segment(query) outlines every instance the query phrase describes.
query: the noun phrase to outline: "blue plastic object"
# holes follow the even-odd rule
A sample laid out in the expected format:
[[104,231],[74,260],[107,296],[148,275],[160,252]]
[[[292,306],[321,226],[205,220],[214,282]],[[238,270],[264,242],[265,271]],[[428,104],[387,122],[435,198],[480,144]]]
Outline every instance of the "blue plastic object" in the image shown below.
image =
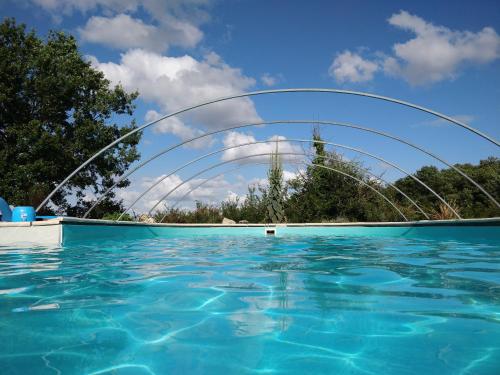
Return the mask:
[[0,217],[0,221],[11,221],[12,212],[8,204],[4,199],[0,197],[0,209],[1,213]]
[[29,206],[18,206],[20,207],[15,207],[13,211],[12,212],[12,221],[15,222],[28,222],[35,221],[35,216],[36,216],[34,207]]

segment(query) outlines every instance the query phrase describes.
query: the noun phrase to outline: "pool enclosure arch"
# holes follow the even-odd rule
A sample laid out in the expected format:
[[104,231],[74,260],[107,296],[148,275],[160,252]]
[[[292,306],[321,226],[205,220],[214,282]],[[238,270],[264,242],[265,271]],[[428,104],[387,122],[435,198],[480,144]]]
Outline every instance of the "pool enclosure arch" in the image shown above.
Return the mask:
[[[202,174],[208,171],[216,168],[223,165],[237,161],[244,160],[252,157],[265,156],[270,156],[274,153],[267,153],[261,153],[249,155],[228,160],[215,164],[196,173],[188,178],[177,185],[161,198],[149,212],[150,216],[155,207],[164,200],[176,190],[183,185],[188,182]],[[352,175],[336,169],[329,167],[327,169],[338,173],[354,180],[358,182],[367,187],[383,198],[386,201],[407,221],[409,220],[406,217],[396,205],[394,202],[393,202],[382,193],[365,182]],[[297,156],[303,156],[304,153],[284,152],[279,154],[280,156],[284,155]],[[311,165],[320,167],[323,165],[312,163],[308,163]],[[121,218],[119,217],[116,221],[117,221]],[[122,215],[125,213],[124,211]]]
[[[215,179],[220,176],[235,170],[241,169],[241,166],[236,167],[219,173],[207,178],[197,185],[187,191],[184,195],[177,199],[174,203],[170,208],[173,209],[186,197],[191,193],[199,188],[205,184]],[[422,213],[426,218],[429,218],[427,214],[414,202],[403,192],[395,186],[389,183],[383,179],[373,174],[372,175],[376,178],[386,183],[404,196],[414,204]],[[322,165],[311,163],[299,162],[295,164],[307,166],[308,165],[314,165],[318,167],[326,169],[331,169]],[[262,163],[257,163],[247,164],[252,166],[256,164],[263,164],[268,165],[269,163],[260,162]],[[163,222],[166,217],[167,213],[160,219],[160,223]],[[298,155],[308,156],[310,154],[306,153],[301,154],[299,153]],[[249,158],[254,156],[250,154]],[[394,205],[396,204],[392,201],[391,201]],[[405,218],[406,222],[408,220]],[[289,162],[286,163],[289,164]]]
[[[124,210],[117,220],[121,219],[125,213],[132,209],[145,195],[167,178],[188,166],[204,159],[222,152],[240,147],[261,144],[279,142],[286,142],[311,143],[319,143],[349,150],[371,157],[395,168],[421,185],[430,192],[451,210],[458,219],[461,219],[460,215],[438,194],[431,188],[415,176],[397,165],[383,158],[358,148],[326,141],[316,141],[312,139],[292,139],[280,139],[249,142],[219,149],[211,152],[189,161],[159,179],[144,191]],[[148,214],[151,215],[154,209],[164,200],[170,195],[168,193],[164,196],[150,209]],[[408,197],[413,204],[427,217],[427,213],[426,215],[415,202]],[[406,197],[408,195],[402,194]]]
[[[88,159],[72,172],[60,183],[56,186],[40,204],[35,211],[38,211],[48,203],[54,194],[58,192],[67,182],[81,170],[91,163],[95,159],[111,148],[130,136],[155,124],[168,118],[216,103],[234,99],[263,95],[273,94],[294,93],[324,93],[359,96],[388,102],[410,108],[430,114],[462,128],[482,138],[498,147],[500,144],[497,140],[485,133],[465,123],[441,113],[409,102],[389,97],[363,92],[346,90],[322,88],[291,88],[287,89],[264,90],[244,93],[218,98],[187,107],[158,118],[137,128],[130,131],[104,147]],[[496,200],[483,189],[481,188],[498,207],[500,206]]]
[[[222,171],[205,179],[200,183],[191,188],[183,195],[177,199],[175,201],[170,208],[173,209],[190,194],[194,191],[200,188],[207,183],[214,180],[219,177],[225,174],[233,172],[241,169],[245,165],[239,165],[226,170]],[[261,165],[269,165],[269,162],[255,162],[253,163],[244,164],[250,166]],[[292,162],[294,163],[286,162],[289,164],[301,165],[304,163],[296,162],[298,163]]]
[[[384,183],[394,189],[404,197],[424,215],[426,219],[430,219],[427,213],[415,202],[405,193],[396,186],[379,176],[373,173],[366,169],[359,167],[361,171],[370,175],[376,179]],[[179,203],[191,193],[201,187],[205,184],[215,179],[220,176],[233,171],[241,169],[242,166],[238,166],[238,167],[227,170],[207,178],[197,185],[190,189],[182,196],[175,201],[170,208],[172,209],[176,207]],[[286,164],[308,165],[303,162],[292,163],[289,160]],[[260,163],[253,163],[248,165],[253,165],[260,164],[269,165],[269,162],[262,162]],[[305,153],[302,155],[307,156],[313,155],[312,153]]]
[[265,121],[232,126],[206,133],[186,140],[164,149],[158,152],[147,159],[139,163],[121,176],[117,178],[116,182],[104,192],[82,217],[86,218],[93,209],[113,190],[125,179],[135,172],[159,157],[164,155],[182,146],[206,137],[226,132],[237,129],[267,125],[307,124],[323,125],[337,127],[342,127],[365,132],[390,139],[410,147],[444,164],[458,173],[486,195],[499,209],[500,203],[479,184],[463,171],[449,162],[420,146],[405,139],[401,138],[389,133],[358,125],[344,122],[320,120],[321,121],[311,120],[276,120],[272,121]]

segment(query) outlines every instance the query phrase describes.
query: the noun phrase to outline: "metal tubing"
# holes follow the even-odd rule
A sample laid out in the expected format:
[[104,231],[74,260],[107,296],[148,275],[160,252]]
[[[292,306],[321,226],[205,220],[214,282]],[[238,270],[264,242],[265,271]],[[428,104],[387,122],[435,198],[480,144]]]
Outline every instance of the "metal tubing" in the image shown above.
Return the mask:
[[[212,176],[204,180],[199,184],[189,190],[181,197],[177,199],[171,207],[171,209],[173,209],[185,198],[192,192],[196,190],[202,186],[206,183],[222,175],[232,172],[236,170],[240,170],[242,166],[238,166],[238,167],[230,169]],[[258,163],[247,164],[252,166],[257,165],[267,165],[270,163],[266,162],[256,162]],[[296,163],[301,165],[304,163]]]
[[[390,186],[402,195],[414,205],[427,219],[431,219],[426,212],[422,210],[420,206],[415,202],[407,195],[393,184],[378,176],[366,169],[360,168],[364,172],[380,180],[389,186]],[[223,172],[208,178],[196,186],[192,188],[187,192],[180,198],[175,201],[171,208],[175,208],[179,203],[193,191],[204,185],[206,183],[226,173],[236,170],[240,169],[242,167],[236,167],[238,168],[233,168],[228,171]],[[256,163],[252,165],[259,164],[269,164],[267,163]],[[305,156],[310,156],[306,153],[304,153]],[[160,221],[162,222],[164,218]]]
[[[460,215],[438,194],[431,188],[419,179],[397,165],[378,156],[367,152],[361,149],[356,148],[340,144],[324,141],[317,141],[309,139],[308,140],[300,139],[279,139],[277,140],[271,140],[250,142],[224,148],[217,150],[201,156],[186,163],[158,180],[136,198],[136,200],[124,210],[117,220],[120,220],[127,211],[128,211],[145,195],[164,180],[180,170],[198,161],[213,155],[230,149],[251,145],[263,143],[292,141],[290,142],[310,143],[315,142],[346,149],[360,153],[369,156],[385,163],[397,169],[423,186],[439,199],[444,204],[453,212],[458,219],[461,219]],[[152,212],[163,199],[160,199],[149,211],[149,215]]]
[[[150,210],[148,214],[151,215],[152,210],[162,201],[164,200],[171,194],[181,186],[198,176],[210,170],[218,167],[235,161],[247,159],[251,157],[264,156],[268,156],[273,154],[271,153],[259,153],[261,154],[246,155],[248,156],[241,157],[218,163],[202,170],[191,176],[187,179],[177,185],[161,198],[157,204]],[[385,200],[407,221],[409,220],[406,217],[395,204],[382,193],[377,190],[365,182],[351,175],[341,171],[329,167],[328,169],[343,175],[349,178],[353,179],[362,184],[366,186],[379,195]],[[286,152],[284,153],[280,153],[280,155],[292,155],[303,156],[303,153],[290,153]],[[311,163],[311,165],[318,166],[317,164]],[[119,221],[119,217],[116,221]]]
[[277,93],[293,93],[300,92],[305,93],[309,92],[341,94],[366,97],[394,103],[428,113],[448,121],[482,137],[499,147],[500,143],[490,136],[462,122],[440,113],[418,105],[392,98],[368,93],[354,91],[334,89],[306,88],[293,88],[291,89],[285,89],[265,90],[239,94],[220,98],[201,103],[184,108],[145,124],[123,135],[103,148],[88,159],[65,178],[42,202],[37,208],[36,211],[40,210],[60,188],[66,184],[73,176],[106,151],[131,135],[165,119],[202,107],[212,104],[233,99],[262,95]]
[[[195,187],[191,189],[174,203],[171,208],[174,209],[177,204],[185,198],[188,194],[197,189],[206,183],[224,174],[239,168],[241,167],[237,167],[210,177],[206,179]],[[324,168],[328,170],[332,170],[332,168],[319,164],[309,163],[309,165],[314,165],[318,167]],[[390,185],[405,196],[412,201],[407,196],[396,187],[390,183]],[[161,224],[167,215],[167,213],[161,218],[160,222]],[[425,212],[421,211],[425,216],[429,219],[429,218]],[[393,201],[389,201],[394,208]],[[307,166],[307,163],[300,163]],[[269,163],[259,163],[261,164],[267,164]],[[389,199],[384,196],[387,201]],[[400,210],[397,211],[402,214]],[[387,182],[385,181],[381,179],[382,181]],[[406,221],[408,221],[406,218],[405,216]],[[378,176],[374,176],[378,178]],[[417,206],[419,209],[421,208]],[[306,155],[308,154],[303,154]]]
[[[364,168],[358,166],[359,169],[365,173],[370,175],[375,178],[381,181],[387,185],[391,187],[399,193],[404,197],[423,214],[425,218],[429,220],[430,218],[426,212],[412,199],[405,193],[396,186],[390,182]],[[322,165],[317,165],[320,166]]]
[[[383,162],[395,168],[410,177],[423,186],[433,194],[447,206],[460,220],[461,218],[445,200],[438,194],[423,182],[400,167],[382,158],[360,149],[336,143],[324,141],[315,141],[325,144],[354,151],[366,155]],[[254,144],[275,142],[276,140],[268,141],[250,142],[249,143],[225,148],[202,156],[193,161],[189,162],[168,175],[165,176],[150,187],[137,198],[120,216],[118,220],[130,209],[148,192],[151,190],[165,179],[186,166],[219,152],[225,151],[225,150]],[[402,194],[427,218],[429,218],[427,214],[409,197],[394,185],[384,180],[383,181],[391,186]],[[306,143],[314,142],[314,140],[290,139],[287,141]],[[150,213],[158,205],[159,201],[150,211]],[[288,140],[277,140],[280,142],[284,142]]]
[[240,125],[203,134],[162,150],[131,169],[130,171],[118,178],[114,185],[107,189],[89,209],[82,218],[86,218],[93,209],[104,199],[107,194],[117,186],[120,182],[145,165],[159,157],[181,146],[204,137],[231,130],[262,125],[273,125],[278,124],[282,125],[289,124],[317,124],[331,126],[345,127],[380,135],[407,145],[441,162],[456,171],[474,185],[488,197],[496,206],[500,208],[500,204],[478,183],[457,167],[443,159],[417,145],[396,136],[381,131],[352,124],[340,122],[328,121],[302,120],[278,120],[274,121],[262,122]]
[[[285,139],[283,140],[272,140],[248,142],[234,146],[231,146],[208,153],[192,160],[179,167],[168,174],[160,178],[136,198],[122,213],[117,220],[120,220],[126,212],[130,210],[138,201],[167,178],[188,166],[197,162],[198,161],[227,150],[250,145],[274,142],[281,142],[288,141],[304,143],[316,142],[311,139],[304,140],[304,139]],[[367,155],[394,167],[409,176],[411,176],[410,174],[398,166],[379,157],[371,154],[362,150],[343,145],[325,141],[315,141],[326,144],[355,151]],[[433,192],[433,190],[419,180],[415,179],[430,191]],[[152,210],[161,202],[159,200],[148,213],[151,214]],[[439,198],[447,205],[448,205],[437,193],[433,193]],[[419,206],[410,199],[411,202],[422,212]],[[453,211],[452,207],[449,208]]]
[[317,167],[326,168],[324,169],[330,170],[351,178],[361,183],[379,195],[385,200],[400,213],[400,215],[406,220],[404,221],[409,221],[406,217],[394,203],[383,194],[379,191],[372,187],[372,186],[357,178],[344,172],[331,167],[325,166],[319,164],[311,163],[310,165]]
[[[184,195],[177,199],[171,207],[171,209],[173,209],[185,198],[192,192],[210,181],[215,179],[223,175],[231,172],[235,170],[239,170],[241,168],[239,165],[238,167],[230,169],[212,176],[204,180],[199,184],[192,188],[187,191]],[[256,164],[251,164],[252,166],[258,164],[266,165],[269,163],[254,163]],[[164,216],[161,221],[159,222],[163,222]]]

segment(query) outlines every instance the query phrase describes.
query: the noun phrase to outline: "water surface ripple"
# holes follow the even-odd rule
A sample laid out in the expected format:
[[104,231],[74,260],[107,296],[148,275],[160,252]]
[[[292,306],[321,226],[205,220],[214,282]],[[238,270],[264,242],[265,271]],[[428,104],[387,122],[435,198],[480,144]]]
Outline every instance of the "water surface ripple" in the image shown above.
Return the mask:
[[280,238],[207,236],[103,243],[98,246],[75,246],[60,248],[0,248],[0,373],[5,374],[422,374],[499,374],[500,365],[500,243],[447,241],[392,238],[319,237],[296,237]]

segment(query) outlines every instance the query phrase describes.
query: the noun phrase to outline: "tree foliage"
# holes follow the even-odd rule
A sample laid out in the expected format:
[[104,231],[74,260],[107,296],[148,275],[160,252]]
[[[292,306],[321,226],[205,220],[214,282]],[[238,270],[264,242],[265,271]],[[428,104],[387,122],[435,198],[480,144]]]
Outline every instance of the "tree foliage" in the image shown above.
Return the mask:
[[275,223],[281,223],[285,221],[284,203],[286,194],[283,182],[283,171],[278,149],[278,142],[276,142],[276,150],[271,156],[271,161],[268,173],[268,181],[269,185],[267,193],[266,206],[267,206],[266,215],[266,222]]
[[267,200],[266,196],[267,192],[264,188],[258,186],[259,194],[256,186],[249,186],[247,196],[242,200],[233,198],[224,200],[218,205],[212,205],[197,201],[194,210],[174,208],[168,208],[156,212],[154,216],[155,221],[166,223],[220,223],[224,217],[237,221],[245,220],[251,223],[260,223],[264,222],[266,215],[266,204]]
[[190,210],[174,208],[167,208],[164,210],[158,210],[153,217],[156,222],[169,223],[220,223],[223,218],[221,208],[216,206],[197,201],[196,206],[194,210]]
[[[331,167],[353,175],[374,187],[393,200],[408,218],[416,220],[425,218],[407,200],[393,189],[370,179],[357,162],[344,160],[337,154],[325,151],[321,156],[319,146],[312,165],[296,178],[288,183],[284,204],[288,222],[392,221],[401,219],[398,213],[384,200],[377,194],[353,180],[318,166]],[[260,223],[267,222],[267,207],[269,188],[250,186],[244,200],[227,200],[218,205],[208,205],[197,202],[196,210],[184,210],[172,209],[154,217],[158,220],[167,212],[164,222],[175,223],[220,223],[224,216],[237,221],[246,220],[251,223]],[[440,193],[463,218],[474,218],[499,216],[500,212],[485,195],[452,170],[426,166],[416,172],[417,176]],[[412,198],[434,219],[447,219],[454,218],[452,212],[428,191],[409,177],[397,180],[395,184]],[[485,187],[498,200],[500,196],[500,162],[498,158],[489,158],[476,165],[456,165]]]
[[[237,221],[246,220],[252,223],[269,222],[268,206],[274,193],[272,188],[273,184],[282,190],[277,199],[281,199],[288,222],[393,221],[401,220],[400,214],[375,192],[353,179],[330,170],[334,169],[351,175],[378,190],[392,200],[409,219],[417,220],[425,218],[407,199],[394,189],[371,177],[368,170],[355,160],[347,160],[333,151],[327,151],[318,130],[316,128],[313,135],[314,156],[310,165],[286,186],[281,187],[282,172],[272,173],[274,167],[270,168],[268,186],[250,187],[244,200],[227,200],[216,206],[205,206],[199,203],[195,211],[179,210],[169,216],[168,222],[220,222],[224,216]],[[499,216],[500,212],[488,197],[458,173],[450,168],[440,170],[433,166],[425,166],[414,173],[417,177],[436,191],[464,218],[474,218]],[[394,184],[414,200],[430,215],[431,219],[447,219],[454,218],[453,212],[426,189],[409,176],[398,180]],[[456,164],[458,168],[465,172],[484,187],[495,199],[500,200],[500,162],[498,158],[490,157],[477,165],[467,164]]]
[[[493,217],[500,215],[500,211],[491,201],[487,196],[476,187],[457,172],[450,168],[440,170],[433,166],[425,166],[417,171],[414,175],[432,188],[446,200],[453,203],[458,209],[461,216],[465,218]],[[481,185],[498,201],[500,200],[500,158],[491,157],[480,161],[478,165],[466,164],[456,164],[455,166],[464,172]],[[419,202],[428,212],[435,212],[445,208],[438,208],[441,204],[435,196],[422,186],[409,177],[405,177],[396,181],[395,185]]]
[[291,222],[356,221],[376,221],[397,220],[399,215],[389,208],[379,208],[386,206],[386,202],[370,189],[360,184],[355,180],[330,169],[334,169],[350,175],[378,189],[383,188],[378,182],[371,179],[358,162],[351,160],[346,160],[340,155],[333,151],[326,150],[318,129],[313,132],[315,156],[307,169],[295,179],[289,182],[290,196],[286,203],[287,216]]
[[[0,27],[0,194],[13,205],[26,204],[36,206],[71,172],[100,149],[135,127],[133,122],[126,126],[118,126],[115,122],[120,115],[132,115],[134,108],[133,102],[138,93],[126,93],[120,85],[112,88],[102,73],[92,68],[90,63],[83,58],[73,37],[61,32],[50,32],[45,41],[37,37],[34,31],[27,32],[24,25],[17,25],[13,19],[6,19]],[[65,188],[53,197],[52,204],[57,207],[59,212],[80,213],[88,204],[84,198],[86,189],[90,189],[95,194],[101,193],[113,184],[116,178],[124,173],[132,162],[139,158],[136,146],[140,139],[140,134],[136,134],[97,159],[68,183]],[[112,196],[101,205],[115,211],[121,202],[112,201]],[[124,180],[119,187],[127,186],[128,181]]]

